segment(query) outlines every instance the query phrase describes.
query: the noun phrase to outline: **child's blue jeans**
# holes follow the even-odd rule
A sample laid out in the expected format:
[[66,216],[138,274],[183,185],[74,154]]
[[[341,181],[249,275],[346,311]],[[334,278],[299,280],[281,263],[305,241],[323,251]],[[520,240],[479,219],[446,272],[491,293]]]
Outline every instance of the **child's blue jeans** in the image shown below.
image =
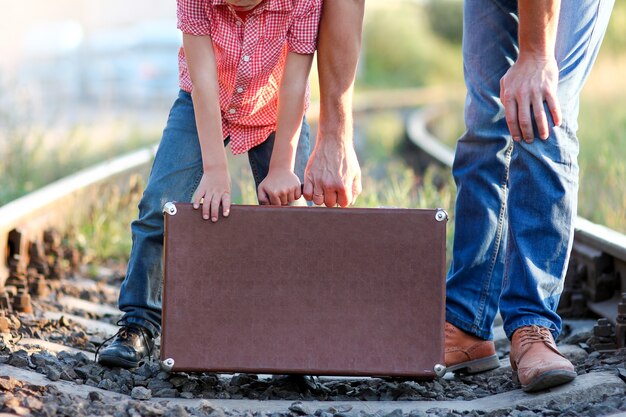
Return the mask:
[[[162,208],[167,201],[190,202],[203,174],[202,160],[191,94],[181,90],[177,99],[173,105],[157,151],[146,187],[139,205],[139,217],[131,224],[132,238],[132,247],[126,277],[121,287],[118,306],[124,313],[122,322],[126,324],[137,324],[147,328],[155,337],[161,332],[161,296],[163,273],[162,257],[164,234],[164,222]],[[273,132],[268,139],[248,152],[249,162],[257,188],[268,172],[274,141]],[[295,172],[302,182],[310,150],[308,124],[303,120],[296,156]]]
[[504,322],[504,329],[508,337],[520,326],[537,325],[549,328],[556,338],[561,329],[561,320],[556,311],[562,289],[573,239],[577,205],[579,144],[576,136],[580,92],[595,59],[611,13],[614,0],[562,0],[556,47],[556,57],[559,69],[558,97],[562,108],[562,126],[551,125],[548,141],[537,139],[532,143],[513,143],[506,124],[500,96],[500,79],[517,58],[519,50],[517,0],[466,0],[464,8],[464,31],[463,54],[467,95],[465,111],[466,132],[457,143],[453,172],[457,186],[453,259],[447,282],[446,318],[459,328],[485,339],[492,339],[492,324],[499,308]]

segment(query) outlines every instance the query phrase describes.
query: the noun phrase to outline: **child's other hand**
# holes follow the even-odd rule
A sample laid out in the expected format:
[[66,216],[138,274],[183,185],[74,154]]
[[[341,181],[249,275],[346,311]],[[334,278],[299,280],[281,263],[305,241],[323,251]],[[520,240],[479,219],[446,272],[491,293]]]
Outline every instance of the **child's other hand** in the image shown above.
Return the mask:
[[301,184],[299,179],[290,169],[270,169],[269,173],[259,186],[258,191],[258,195],[259,203],[263,205],[287,205],[297,200],[301,197]]
[[202,209],[202,215],[204,219],[210,219],[215,223],[218,219],[220,204],[222,207],[222,213],[225,218],[229,215],[231,203],[230,176],[227,169],[221,168],[214,168],[205,171],[195,192],[192,200],[194,209],[198,209],[203,198]]

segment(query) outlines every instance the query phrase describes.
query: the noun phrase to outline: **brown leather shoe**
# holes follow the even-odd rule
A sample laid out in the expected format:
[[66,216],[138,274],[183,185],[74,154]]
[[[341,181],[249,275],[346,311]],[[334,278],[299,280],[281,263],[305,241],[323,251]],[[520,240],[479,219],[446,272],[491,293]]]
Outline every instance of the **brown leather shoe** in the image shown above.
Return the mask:
[[571,362],[559,352],[549,329],[537,326],[526,326],[517,329],[512,336],[510,359],[513,372],[513,380],[521,384],[524,391],[528,392],[542,390],[572,381],[577,375]]
[[463,331],[450,323],[445,322],[445,355],[446,371],[453,372],[478,373],[494,369],[499,367],[500,363],[495,351],[495,347],[493,342],[488,340],[484,340]]

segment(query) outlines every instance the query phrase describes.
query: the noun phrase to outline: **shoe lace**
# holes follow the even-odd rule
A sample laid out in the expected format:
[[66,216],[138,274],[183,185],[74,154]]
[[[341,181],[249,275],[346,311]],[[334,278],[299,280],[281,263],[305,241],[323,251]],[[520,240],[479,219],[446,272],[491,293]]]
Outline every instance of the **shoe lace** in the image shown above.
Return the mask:
[[548,344],[552,344],[552,337],[549,329],[535,325],[526,327],[519,330],[520,334],[520,345],[524,346],[535,343],[544,342]]
[[120,339],[127,339],[131,333],[139,333],[143,340],[144,344],[148,350],[148,356],[151,361],[152,359],[152,348],[146,336],[146,333],[140,326],[128,325],[121,321],[119,321],[115,324],[122,327],[113,335],[103,341],[97,348],[95,354],[95,362],[97,362],[100,350],[104,347],[106,343],[119,336]]

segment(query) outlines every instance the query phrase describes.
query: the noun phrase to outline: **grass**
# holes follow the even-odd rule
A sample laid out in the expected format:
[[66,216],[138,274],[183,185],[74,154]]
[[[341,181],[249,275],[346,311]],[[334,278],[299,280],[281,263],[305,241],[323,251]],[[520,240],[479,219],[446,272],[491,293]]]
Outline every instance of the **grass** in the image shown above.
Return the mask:
[[86,218],[77,220],[72,231],[73,241],[85,255],[84,265],[102,265],[112,261],[127,262],[130,253],[132,242],[130,238],[130,224],[137,216],[137,208],[145,183],[145,179],[137,174],[131,180],[130,192],[122,192],[119,187],[112,187],[104,190],[98,196],[100,203],[98,208],[87,214]]
[[96,163],[155,142],[158,137],[156,133],[142,130],[123,124],[109,123],[101,125],[79,125],[69,129],[31,126],[27,123],[18,125],[5,125],[0,128],[0,175],[3,180],[0,189],[0,206],[54,181]]

